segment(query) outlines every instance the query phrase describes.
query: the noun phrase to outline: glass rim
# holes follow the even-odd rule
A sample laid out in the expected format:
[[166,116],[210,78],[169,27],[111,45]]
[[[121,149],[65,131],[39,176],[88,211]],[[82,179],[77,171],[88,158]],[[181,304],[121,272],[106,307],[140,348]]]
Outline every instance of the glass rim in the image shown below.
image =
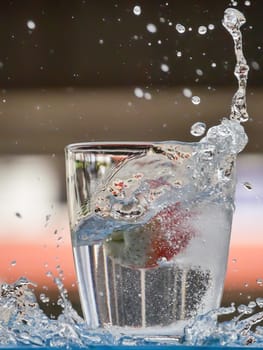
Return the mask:
[[66,145],[64,149],[66,153],[71,152],[79,152],[83,151],[83,152],[96,149],[99,150],[108,149],[112,147],[117,148],[136,148],[136,146],[139,148],[149,147],[155,145],[166,145],[164,144],[187,146],[194,148],[202,148],[206,146],[215,147],[215,146],[211,144],[206,142],[194,141],[193,142],[170,140],[164,141],[93,141],[81,142],[73,143]]

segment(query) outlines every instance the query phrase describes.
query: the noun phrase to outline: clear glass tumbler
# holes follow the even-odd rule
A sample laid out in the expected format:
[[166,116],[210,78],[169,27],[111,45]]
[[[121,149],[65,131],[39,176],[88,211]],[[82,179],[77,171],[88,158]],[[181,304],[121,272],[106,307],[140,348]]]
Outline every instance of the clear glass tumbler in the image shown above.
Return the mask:
[[72,242],[82,308],[88,326],[92,329],[107,329],[116,334],[129,334],[137,336],[176,336],[181,335],[186,324],[196,316],[220,305],[226,269],[234,203],[235,181],[235,157],[220,154],[213,145],[205,143],[186,143],[171,141],[167,142],[138,143],[138,142],[83,143],[66,146],[67,190]]

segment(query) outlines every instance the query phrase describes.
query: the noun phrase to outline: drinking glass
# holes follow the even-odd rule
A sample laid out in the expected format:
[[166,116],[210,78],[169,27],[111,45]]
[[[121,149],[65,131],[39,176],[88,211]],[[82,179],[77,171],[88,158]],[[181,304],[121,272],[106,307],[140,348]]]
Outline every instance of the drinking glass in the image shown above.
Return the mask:
[[72,243],[82,309],[86,321],[90,329],[106,329],[115,334],[129,334],[135,336],[152,337],[157,336],[168,337],[182,335],[184,327],[195,317],[219,306],[224,284],[234,204],[235,180],[235,157],[220,154],[215,146],[204,142],[188,143],[168,141],[164,142],[118,142],[86,143],[73,144],[66,147],[67,192]]

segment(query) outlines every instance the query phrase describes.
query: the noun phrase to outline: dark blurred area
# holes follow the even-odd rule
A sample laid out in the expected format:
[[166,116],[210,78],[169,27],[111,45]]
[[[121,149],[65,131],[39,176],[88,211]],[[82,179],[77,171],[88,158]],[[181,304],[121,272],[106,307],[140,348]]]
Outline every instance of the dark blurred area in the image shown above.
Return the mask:
[[[197,121],[204,121],[208,127],[217,123],[221,118],[229,115],[231,99],[237,85],[234,75],[235,58],[232,39],[221,23],[224,11],[232,3],[228,1],[126,1],[83,1],[17,1],[1,1],[0,6],[1,29],[0,34],[0,81],[2,101],[0,111],[1,122],[0,143],[2,153],[62,153],[65,144],[82,141],[103,140],[163,140],[167,139],[194,140],[189,131],[192,124]],[[250,141],[246,151],[259,152],[262,148],[262,126],[261,122],[262,92],[261,88],[262,78],[262,44],[263,28],[261,24],[262,1],[239,1],[237,8],[244,12],[248,22],[243,26],[244,48],[250,69],[248,99],[249,111],[254,123],[249,122],[246,126]],[[201,96],[201,104],[195,105],[182,94],[185,87],[190,88],[193,95]],[[133,94],[136,86],[148,94],[148,98],[138,98]],[[204,35],[197,33],[200,25],[206,26],[207,31]],[[155,26],[155,33],[146,29],[149,23]],[[184,25],[183,34],[176,29],[178,24]],[[135,6],[139,6],[141,12],[138,16],[134,12]]]
[[[102,87],[138,85],[159,85],[172,86],[185,84],[223,86],[235,83],[233,75],[234,60],[232,40],[221,24],[224,12],[230,1],[189,0],[181,1],[123,1],[113,0],[37,1],[18,1],[2,1],[0,5],[1,29],[0,33],[1,51],[0,55],[3,66],[1,70],[1,86],[5,88],[60,87],[69,86]],[[263,1],[255,0],[247,7],[242,0],[237,8],[245,13],[247,21],[243,28],[245,54],[249,64],[262,62],[262,51],[258,48],[262,43],[263,28],[261,15],[263,10]],[[250,76],[250,86],[260,85],[262,81],[262,73],[251,69]],[[207,25],[214,24],[215,30],[208,30],[205,36],[197,33],[199,25]],[[169,74],[164,74],[160,69],[160,64],[165,60],[169,64],[170,70]],[[156,33],[148,32],[146,26],[150,23],[156,24]],[[179,23],[185,25],[185,33],[178,33],[175,27]],[[205,74],[196,81],[196,68],[202,69]],[[133,11],[136,5],[141,7],[141,15],[135,15]],[[29,20],[34,22],[35,28],[30,30]],[[216,70],[211,65],[214,61],[218,65]],[[182,57],[177,57],[178,51],[182,51]]]

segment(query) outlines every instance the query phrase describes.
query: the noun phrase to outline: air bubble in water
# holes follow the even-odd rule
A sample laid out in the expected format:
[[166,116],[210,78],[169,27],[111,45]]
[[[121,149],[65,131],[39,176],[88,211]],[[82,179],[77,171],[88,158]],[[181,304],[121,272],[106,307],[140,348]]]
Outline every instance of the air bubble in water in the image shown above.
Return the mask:
[[146,27],[147,29],[150,33],[156,33],[157,32],[157,28],[154,24],[150,23],[149,24],[148,23]]
[[183,91],[183,95],[188,98],[191,98],[192,96],[192,91],[188,88],[184,88]]
[[135,5],[137,6],[134,6],[133,11],[133,13],[137,16],[141,15],[141,7],[139,5]]
[[207,27],[202,25],[203,26],[199,26],[198,31],[199,34],[202,35],[206,34],[207,32]]
[[167,258],[165,257],[160,257],[157,261],[158,265],[161,265],[159,266],[166,264],[167,262]]
[[201,100],[199,96],[193,96],[191,100],[194,105],[196,105],[200,104]]
[[251,183],[247,182],[244,182],[243,184],[246,189],[248,190],[252,190],[252,186]]
[[169,70],[169,66],[167,64],[163,63],[161,65],[161,70],[164,72],[168,72]]
[[183,25],[178,23],[177,25],[176,23],[176,27],[175,27],[178,33],[179,32],[181,34],[185,32],[185,26],[183,26]]
[[206,124],[202,122],[197,122],[195,123],[191,126],[190,133],[194,136],[198,137],[203,135],[205,133],[206,129]]
[[28,29],[33,30],[36,28],[36,25],[34,21],[33,20],[29,20],[28,19],[27,24]]
[[138,87],[137,86],[134,90],[134,95],[139,98],[143,98],[144,94],[142,89]]

